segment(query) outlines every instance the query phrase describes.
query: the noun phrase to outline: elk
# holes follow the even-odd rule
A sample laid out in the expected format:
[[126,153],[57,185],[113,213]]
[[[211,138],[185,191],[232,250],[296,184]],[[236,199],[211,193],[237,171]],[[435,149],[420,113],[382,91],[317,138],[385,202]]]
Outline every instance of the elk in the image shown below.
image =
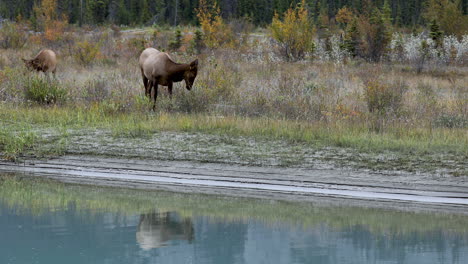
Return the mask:
[[27,68],[31,70],[41,71],[45,74],[51,72],[54,76],[55,77],[56,70],[57,60],[55,52],[49,49],[42,49],[33,59],[29,60],[23,58],[22,61],[23,60]]
[[164,52],[151,53],[144,61],[142,69],[144,77],[148,80],[147,90],[151,96],[151,89],[154,88],[154,104],[153,108],[154,110],[158,93],[158,85],[167,86],[168,88],[169,94],[172,98],[173,83],[184,80],[186,85],[186,90],[191,90],[197,74],[198,68],[198,59],[186,64],[175,63],[168,54]]

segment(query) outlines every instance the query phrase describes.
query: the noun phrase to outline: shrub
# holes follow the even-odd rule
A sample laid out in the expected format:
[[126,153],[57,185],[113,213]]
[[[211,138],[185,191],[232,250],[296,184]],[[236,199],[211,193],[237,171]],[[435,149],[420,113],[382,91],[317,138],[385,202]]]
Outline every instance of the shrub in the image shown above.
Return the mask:
[[194,38],[191,40],[190,45],[190,50],[197,54],[201,53],[202,49],[204,48],[203,37],[203,33],[199,30],[197,29],[194,34]]
[[378,8],[374,8],[371,15],[369,16],[362,14],[359,17],[357,21],[357,29],[361,37],[358,52],[359,50],[359,55],[372,61],[379,61],[385,53],[387,49],[391,39],[391,25],[389,22]]
[[284,18],[281,20],[278,14],[276,13],[270,26],[272,36],[278,43],[281,54],[287,59],[296,60],[304,58],[306,53],[314,51],[315,46],[313,40],[315,30],[309,18],[308,12],[305,5],[306,5],[304,0],[295,7],[289,8],[284,14]]
[[321,61],[331,61],[338,65],[342,63],[351,55],[346,47],[344,42],[340,41],[339,36],[334,35],[326,39],[319,40],[318,43],[317,48],[315,53],[317,58]]
[[58,0],[43,0],[41,1],[35,2],[33,9],[33,25],[36,31],[42,31],[44,32],[42,41],[49,47],[56,46],[60,44],[59,40],[61,40],[64,34],[65,30],[68,25],[68,18],[64,15],[60,15],[58,11]]
[[182,34],[180,29],[178,27],[175,32],[174,38],[169,44],[169,48],[174,51],[176,51],[180,49],[182,45]]
[[221,12],[219,7],[216,2],[212,5],[208,5],[207,0],[200,0],[198,9],[196,9],[198,18],[203,31],[204,35],[205,44],[210,48],[217,48],[225,46],[230,47],[234,47],[237,42],[234,34],[232,30],[229,26],[225,24],[220,14]]
[[77,43],[76,52],[74,53],[74,57],[77,62],[81,64],[86,66],[89,65],[95,61],[99,54],[100,50],[100,44],[98,43],[90,43],[90,42],[86,40],[81,42]]
[[101,102],[105,100],[110,98],[111,92],[110,88],[108,86],[108,80],[107,80],[103,77],[101,78],[92,79],[86,82],[85,87],[85,94],[84,98],[86,102]]
[[129,39],[127,43],[127,45],[131,52],[135,54],[138,54],[146,48],[147,41],[144,36],[140,36],[142,37],[137,37]]
[[15,49],[23,48],[26,43],[28,38],[28,34],[27,33],[20,24],[18,24],[11,22],[4,22],[1,27],[0,30],[0,47],[4,49],[12,48]]
[[[149,37],[147,42],[148,46],[157,48],[158,49],[162,51],[167,50],[169,45],[170,39],[170,33],[166,30],[164,30],[158,27],[159,28],[155,28]],[[142,44],[146,45],[146,42]]]
[[30,131],[21,131],[14,133],[6,128],[0,127],[0,158],[9,160],[14,161],[26,150],[33,147],[36,141],[37,137],[35,133]]
[[398,112],[401,106],[404,93],[405,93],[408,88],[405,82],[399,81],[389,84],[375,78],[368,79],[364,82],[365,86],[364,96],[368,107],[369,112],[374,113],[378,113],[382,114],[390,112]]
[[55,81],[49,81],[42,78],[38,76],[33,77],[29,78],[25,85],[25,99],[31,101],[36,102],[42,104],[48,104],[60,102],[65,100],[67,94],[66,90],[59,86],[59,83]]
[[468,119],[464,116],[449,114],[442,114],[435,120],[435,124],[437,127],[454,128],[468,128]]

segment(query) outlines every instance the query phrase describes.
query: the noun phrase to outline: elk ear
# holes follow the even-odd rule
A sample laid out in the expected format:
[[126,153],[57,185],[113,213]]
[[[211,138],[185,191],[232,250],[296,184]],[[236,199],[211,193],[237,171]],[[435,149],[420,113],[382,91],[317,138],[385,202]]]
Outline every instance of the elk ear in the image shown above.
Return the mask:
[[198,66],[198,59],[194,60],[196,61],[191,62],[190,66],[191,68],[192,69]]

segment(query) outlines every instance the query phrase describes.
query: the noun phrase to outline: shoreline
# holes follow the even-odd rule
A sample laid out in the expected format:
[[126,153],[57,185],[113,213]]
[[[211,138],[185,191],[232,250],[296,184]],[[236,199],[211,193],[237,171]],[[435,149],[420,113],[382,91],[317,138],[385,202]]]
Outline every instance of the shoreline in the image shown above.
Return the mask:
[[0,172],[21,173],[25,175],[51,178],[65,183],[148,190],[160,190],[184,193],[192,193],[301,202],[310,202],[326,205],[353,206],[372,208],[394,209],[401,211],[425,211],[443,213],[468,214],[468,183],[461,177],[446,178],[420,175],[392,175],[345,169],[309,169],[230,165],[228,164],[120,158],[107,158],[96,156],[79,156],[67,155],[57,158],[42,160],[32,159],[17,163],[0,160]]

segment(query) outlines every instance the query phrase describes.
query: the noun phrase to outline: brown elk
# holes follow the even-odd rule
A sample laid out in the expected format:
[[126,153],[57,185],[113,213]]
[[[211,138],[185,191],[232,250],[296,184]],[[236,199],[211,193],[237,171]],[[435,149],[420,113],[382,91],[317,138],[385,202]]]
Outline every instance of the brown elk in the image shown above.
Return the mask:
[[154,97],[154,109],[158,93],[158,85],[166,86],[168,87],[169,95],[172,96],[173,83],[176,82],[185,81],[187,90],[191,90],[197,74],[198,68],[198,59],[195,60],[187,64],[181,64],[174,62],[168,54],[164,52],[159,52],[150,54],[143,63],[143,67],[142,67],[144,76],[148,79],[148,86],[149,94],[151,94],[151,89],[155,88]]
[[54,51],[47,49],[42,49],[32,60],[22,59],[28,69],[45,72],[43,73],[45,74],[49,72],[50,72],[55,76],[56,71],[57,61],[56,55]]

